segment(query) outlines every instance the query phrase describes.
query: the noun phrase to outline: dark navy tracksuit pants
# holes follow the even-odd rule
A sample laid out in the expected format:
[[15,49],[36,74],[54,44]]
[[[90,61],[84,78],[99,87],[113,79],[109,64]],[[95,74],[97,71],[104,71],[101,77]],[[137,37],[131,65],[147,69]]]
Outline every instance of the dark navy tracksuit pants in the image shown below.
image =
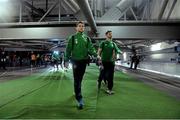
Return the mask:
[[81,87],[82,80],[86,69],[87,60],[73,60],[73,69],[74,83],[74,88],[76,100],[78,101],[82,98]]

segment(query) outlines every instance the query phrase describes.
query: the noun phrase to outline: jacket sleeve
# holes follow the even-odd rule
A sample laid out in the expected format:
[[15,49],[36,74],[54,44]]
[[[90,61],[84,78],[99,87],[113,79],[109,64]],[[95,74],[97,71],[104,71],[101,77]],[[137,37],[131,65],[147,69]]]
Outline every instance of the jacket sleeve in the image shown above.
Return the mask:
[[99,44],[99,48],[103,49],[103,47],[104,41],[103,41]]
[[65,61],[68,61],[70,59],[72,52],[72,37],[71,35],[68,39],[68,43],[66,47],[65,56]]
[[114,45],[116,54],[119,54],[123,52],[117,47],[116,43],[115,42]]
[[89,54],[94,56],[97,57],[97,53],[92,43],[90,38],[89,37],[88,48],[88,52]]

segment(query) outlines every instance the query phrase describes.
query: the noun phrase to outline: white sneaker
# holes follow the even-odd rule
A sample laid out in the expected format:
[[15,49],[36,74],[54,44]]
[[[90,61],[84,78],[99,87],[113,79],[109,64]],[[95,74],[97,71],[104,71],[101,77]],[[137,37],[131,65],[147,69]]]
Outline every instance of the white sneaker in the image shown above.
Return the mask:
[[116,93],[115,92],[111,90],[110,93],[112,94]]
[[110,95],[114,94],[115,92],[111,90],[106,90],[106,93]]
[[110,90],[106,90],[106,93],[110,95],[111,94]]

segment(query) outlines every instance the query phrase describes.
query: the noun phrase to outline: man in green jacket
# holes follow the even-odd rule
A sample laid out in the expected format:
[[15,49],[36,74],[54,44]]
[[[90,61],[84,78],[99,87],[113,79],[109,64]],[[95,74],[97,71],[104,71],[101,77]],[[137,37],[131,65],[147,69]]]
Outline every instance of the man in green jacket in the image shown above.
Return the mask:
[[78,107],[79,109],[83,109],[84,104],[83,102],[81,89],[81,85],[84,73],[85,73],[87,61],[88,61],[88,57],[89,53],[91,55],[97,56],[95,48],[94,48],[90,39],[87,35],[84,34],[85,24],[81,21],[76,24],[76,30],[77,32],[69,37],[68,40],[68,44],[66,48],[65,60],[66,62],[65,67],[68,67],[67,61],[71,59],[73,65],[73,69],[74,85],[74,90],[76,99],[78,103]]
[[[107,79],[108,86],[107,86],[108,88],[106,92],[109,94],[113,94],[114,92],[113,90],[112,92],[113,84],[114,71],[116,55],[118,53],[122,53],[115,43],[112,40],[112,31],[108,31],[104,34],[106,35],[106,40],[102,42],[101,43],[98,50],[98,58],[101,59],[103,67],[103,77],[106,81]],[[98,80],[98,88],[100,85],[102,80]],[[102,75],[102,73],[99,74]]]

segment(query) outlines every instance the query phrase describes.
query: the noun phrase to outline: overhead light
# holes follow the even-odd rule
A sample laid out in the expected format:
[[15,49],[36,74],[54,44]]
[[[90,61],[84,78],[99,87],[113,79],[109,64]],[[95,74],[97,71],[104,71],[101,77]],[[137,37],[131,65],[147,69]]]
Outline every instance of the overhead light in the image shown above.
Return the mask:
[[59,51],[53,51],[53,53],[58,55],[59,53]]
[[59,39],[53,38],[55,39],[51,39],[51,41],[59,41]]
[[161,43],[156,43],[158,44],[151,45],[151,51],[156,51],[161,50]]
[[0,2],[8,2],[10,0],[0,0]]
[[13,20],[12,17],[15,13],[16,15],[16,12],[14,11],[16,11],[14,6],[13,6],[12,2],[11,2],[8,0],[0,0],[0,21],[7,22],[9,22]]
[[127,59],[127,53],[125,52],[124,51],[123,56],[124,61],[128,60]]

